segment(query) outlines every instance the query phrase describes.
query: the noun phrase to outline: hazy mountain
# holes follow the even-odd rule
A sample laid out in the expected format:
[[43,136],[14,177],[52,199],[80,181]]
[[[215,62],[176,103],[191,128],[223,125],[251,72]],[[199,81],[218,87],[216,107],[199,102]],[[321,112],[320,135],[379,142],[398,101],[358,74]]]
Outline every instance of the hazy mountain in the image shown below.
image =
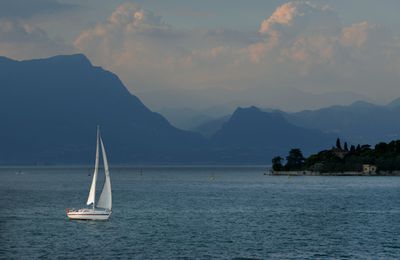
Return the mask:
[[[205,137],[209,138],[209,137],[213,136],[216,132],[222,128],[223,124],[229,120],[231,116],[231,114],[228,115],[222,116],[217,118],[208,120],[189,130],[199,133]],[[264,108],[259,110],[270,113],[284,113],[281,111],[276,109],[272,109]]]
[[189,130],[194,130],[211,121],[218,120],[222,117],[226,117],[226,115],[231,114],[233,110],[240,106],[239,102],[229,102],[215,106],[211,106],[205,109],[194,109],[186,107],[182,108],[169,108],[165,107],[157,110],[160,114],[167,118],[170,123],[179,128]]
[[400,98],[398,98],[394,100],[387,105],[389,107],[393,107],[391,108],[398,107],[400,106]]
[[[307,110],[295,113],[291,113],[270,109],[261,109],[265,112],[281,114],[288,122],[294,125],[306,128],[319,130],[325,133],[332,134],[343,139],[355,144],[360,143],[368,143],[373,144],[382,141],[388,141],[396,139],[400,139],[400,120],[397,118],[400,113],[400,99],[396,99],[387,105],[383,106],[373,104],[363,101],[358,101],[346,106],[333,106],[316,110]],[[211,120],[202,124],[193,130],[207,137],[211,136],[221,129],[223,124],[228,120],[225,116],[220,118]]]
[[227,122],[223,124],[222,128],[213,136],[211,140],[215,148],[219,152],[220,160],[232,163],[243,161],[258,163],[269,161],[273,156],[278,155],[285,156],[290,149],[295,147],[299,147],[306,153],[315,152],[323,148],[330,147],[335,142],[335,136],[324,134],[317,130],[311,130],[296,126],[287,122],[281,114],[264,112],[255,107],[238,108]]
[[336,106],[310,111],[311,110],[294,113],[282,113],[285,118],[290,122],[296,125],[304,127],[318,129],[326,133],[333,133],[354,143],[368,143],[373,144],[382,141],[388,141],[400,138],[400,122],[399,118],[400,110],[400,106],[395,105],[397,101],[394,101],[387,106],[380,106],[361,101],[359,101],[347,106]]
[[0,163],[14,164],[27,163],[92,163],[95,147],[95,137],[96,125],[100,125],[110,158],[110,163],[269,163],[272,156],[278,155],[286,155],[289,149],[297,146],[307,153],[331,146],[337,137],[357,143],[368,143],[398,139],[400,130],[400,105],[397,99],[386,106],[379,106],[364,102],[356,102],[349,106],[334,106],[322,109],[292,113],[286,113],[276,110],[262,111],[254,107],[237,109],[231,117],[221,117],[195,128],[210,140],[195,133],[178,129],[173,126],[162,116],[149,110],[137,97],[131,94],[114,74],[92,65],[84,55],[70,55],[35,60],[17,61],[0,56]]
[[196,158],[202,158],[206,143],[200,135],[178,129],[172,126],[160,115],[147,109],[138,98],[128,92],[116,75],[92,65],[84,55],[71,55],[25,61],[16,61],[0,57],[0,163],[91,163],[94,157],[96,125],[100,125],[105,143],[108,149],[111,163],[154,162],[189,162]]
[[157,111],[166,118],[173,125],[181,129],[190,130],[204,123],[214,119],[214,118],[196,110],[188,108],[177,109],[169,108],[164,108]]
[[192,131],[199,133],[205,137],[208,138],[212,137],[216,132],[222,128],[223,124],[227,122],[230,119],[231,115],[227,115],[218,118],[209,120],[203,123],[192,129]]

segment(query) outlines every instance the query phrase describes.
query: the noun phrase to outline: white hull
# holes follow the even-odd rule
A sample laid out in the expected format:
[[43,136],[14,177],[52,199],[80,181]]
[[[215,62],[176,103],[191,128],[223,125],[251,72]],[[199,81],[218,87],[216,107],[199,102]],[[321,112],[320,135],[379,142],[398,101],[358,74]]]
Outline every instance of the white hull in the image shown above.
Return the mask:
[[74,220],[108,220],[112,212],[107,210],[97,209],[82,209],[78,210],[75,210],[67,211],[67,215],[69,219]]

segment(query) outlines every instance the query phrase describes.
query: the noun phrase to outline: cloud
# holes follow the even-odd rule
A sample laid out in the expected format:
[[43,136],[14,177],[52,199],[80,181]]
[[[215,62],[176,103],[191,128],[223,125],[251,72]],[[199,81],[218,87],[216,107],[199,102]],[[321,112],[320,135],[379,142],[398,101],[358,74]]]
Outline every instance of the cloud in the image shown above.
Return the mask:
[[16,59],[27,59],[34,58],[51,56],[63,53],[68,53],[72,52],[72,48],[65,44],[51,39],[48,37],[47,33],[38,27],[20,22],[12,21],[4,21],[0,21],[0,55]]
[[78,5],[74,4],[70,4],[62,3],[56,0],[33,0],[35,1],[29,0],[2,0],[0,3],[0,18],[13,19],[24,18],[28,18],[36,15],[56,13],[70,10],[74,10],[78,8]]
[[236,49],[252,42],[251,37],[258,36],[254,33],[240,33],[233,30],[204,30],[180,31],[173,28],[164,21],[162,17],[131,3],[126,3],[117,7],[107,20],[81,33],[74,42],[76,49],[88,55],[94,62],[114,71],[121,75],[125,82],[133,84],[139,88],[153,87],[162,85],[166,87],[183,87],[188,85],[203,84],[206,77],[210,78],[214,68],[222,63],[226,64],[234,62],[233,47]]
[[368,35],[368,31],[374,28],[369,25],[367,21],[351,25],[350,27],[344,28],[343,27],[342,33],[341,42],[344,46],[360,48],[361,47],[366,43]]
[[84,31],[75,39],[74,44],[77,51],[85,54],[95,63],[117,73],[126,84],[136,93],[156,89],[160,86],[167,88],[180,81],[184,74],[178,74],[176,68],[178,63],[188,71],[192,68],[192,59],[181,54],[189,52],[181,41],[184,34],[172,29],[171,26],[164,22],[161,16],[157,15],[152,12],[132,3],[126,3],[117,7],[107,20],[89,29]]
[[129,3],[125,3],[117,7],[115,11],[110,15],[108,25],[115,28],[121,27],[126,30],[127,33],[162,33],[163,31],[167,31],[171,28],[162,21],[162,17],[154,14],[153,12],[143,9],[138,6],[134,4]]
[[170,26],[164,23],[161,17],[147,10],[142,9],[137,5],[129,3],[125,3],[117,7],[115,11],[110,16],[106,22],[98,24],[94,27],[83,32],[78,36],[74,42],[74,46],[102,64],[114,65],[123,64],[131,59],[136,63],[147,63],[153,55],[146,57],[150,52],[157,50],[159,45],[156,39],[164,38],[164,41],[173,34],[170,29]]
[[[206,106],[215,101],[216,97],[227,102],[244,98],[252,104],[278,107],[283,103],[292,109],[305,105],[294,102],[288,104],[284,102],[292,89],[303,92],[321,93],[328,92],[353,92],[382,99],[400,95],[398,87],[400,62],[399,40],[383,28],[366,21],[343,26],[337,13],[328,6],[315,4],[308,1],[293,1],[280,6],[264,20],[260,22],[260,27],[252,32],[241,32],[227,29],[211,30],[180,30],[172,27],[160,16],[137,5],[129,3],[118,6],[107,20],[83,32],[76,38],[74,45],[76,49],[88,55],[94,62],[118,73],[129,86],[145,100],[152,100],[160,106],[166,105],[161,97],[155,99],[154,94],[163,91],[192,93],[200,97],[198,103]],[[277,93],[285,93],[280,99]],[[382,89],[375,88],[378,84]]]
[[259,31],[260,35],[265,37],[265,43],[264,52],[275,53],[279,53],[275,58],[277,62],[290,61],[299,62],[308,65],[314,62],[318,64],[327,63],[333,56],[335,42],[341,28],[341,24],[337,14],[327,6],[319,6],[307,1],[298,1],[294,2],[289,2],[277,8],[271,16],[261,22]]
[[306,1],[298,1],[296,2],[289,2],[277,8],[273,14],[262,22],[259,30],[259,34],[269,36],[268,40],[272,46],[290,44],[298,37],[302,36],[319,34],[326,35],[334,34],[338,32],[340,25],[338,17],[328,6],[318,6]]
[[[337,13],[327,6],[316,5],[307,1],[297,1],[287,3],[277,8],[273,14],[262,22],[259,31],[260,35],[266,37],[262,45],[258,44],[258,57],[262,57],[269,62],[286,63],[286,71],[308,78],[305,82],[312,83],[313,79],[320,78],[316,73],[330,74],[339,82],[345,78],[354,77],[364,77],[370,73],[384,75],[384,68],[396,66],[400,54],[395,37],[380,26],[365,21],[347,26],[342,26]],[[254,58],[254,50],[249,49],[249,55]],[[331,81],[331,86],[336,82]],[[256,61],[261,62],[260,58]]]

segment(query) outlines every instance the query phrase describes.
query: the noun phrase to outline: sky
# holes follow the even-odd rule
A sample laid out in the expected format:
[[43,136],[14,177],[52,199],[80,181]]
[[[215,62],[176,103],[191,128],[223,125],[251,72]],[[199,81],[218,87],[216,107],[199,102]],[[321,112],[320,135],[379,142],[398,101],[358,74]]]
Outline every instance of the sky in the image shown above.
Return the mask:
[[153,110],[179,109],[209,110],[215,108],[255,105],[266,108],[277,108],[289,111],[296,111],[340,104],[349,104],[360,99],[379,104],[385,104],[400,96],[400,17],[397,13],[400,8],[400,0],[353,0],[277,1],[253,0],[249,1],[219,0],[188,1],[182,0],[137,0],[133,1],[103,0],[1,0],[0,5],[0,55],[19,60],[48,57],[61,54],[84,53],[95,66],[101,66],[117,74],[131,92]]

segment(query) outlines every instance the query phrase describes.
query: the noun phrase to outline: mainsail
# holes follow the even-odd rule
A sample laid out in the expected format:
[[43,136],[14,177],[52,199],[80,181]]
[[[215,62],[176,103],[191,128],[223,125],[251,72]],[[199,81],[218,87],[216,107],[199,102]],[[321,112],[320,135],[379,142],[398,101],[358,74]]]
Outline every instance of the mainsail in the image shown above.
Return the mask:
[[101,136],[100,138],[100,142],[102,150],[103,159],[105,175],[105,179],[102,191],[98,202],[97,205],[98,208],[102,208],[106,209],[111,210],[112,206],[112,200],[111,185],[109,171],[108,162],[103,142]]
[[97,133],[96,148],[96,152],[95,167],[93,175],[93,178],[89,194],[87,201],[87,205],[93,204],[94,207],[95,203],[96,187],[96,186],[98,170],[99,162],[99,129],[97,129]]

